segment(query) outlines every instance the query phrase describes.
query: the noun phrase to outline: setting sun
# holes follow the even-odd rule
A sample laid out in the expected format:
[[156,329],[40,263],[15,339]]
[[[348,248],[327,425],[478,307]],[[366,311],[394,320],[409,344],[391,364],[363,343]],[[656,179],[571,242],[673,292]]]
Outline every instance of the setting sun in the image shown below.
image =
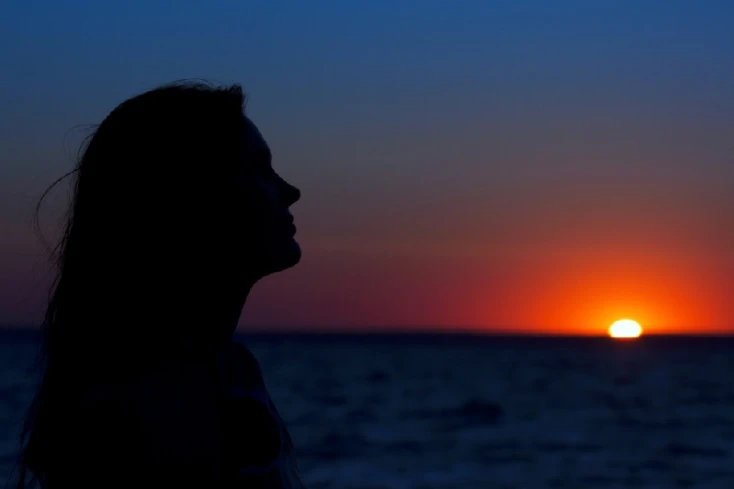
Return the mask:
[[635,321],[627,319],[615,321],[609,328],[609,335],[613,338],[636,338],[642,335],[642,327]]

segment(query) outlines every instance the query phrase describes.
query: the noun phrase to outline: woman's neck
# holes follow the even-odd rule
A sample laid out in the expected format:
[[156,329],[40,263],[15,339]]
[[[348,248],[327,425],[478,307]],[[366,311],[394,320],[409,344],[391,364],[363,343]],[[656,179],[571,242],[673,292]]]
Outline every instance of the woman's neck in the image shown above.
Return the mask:
[[195,349],[215,350],[230,344],[237,329],[240,317],[251,288],[250,286],[236,294],[228,294],[220,293],[210,300],[203,300],[198,303],[198,307],[190,308],[180,312],[180,322],[183,326],[182,335],[189,344]]

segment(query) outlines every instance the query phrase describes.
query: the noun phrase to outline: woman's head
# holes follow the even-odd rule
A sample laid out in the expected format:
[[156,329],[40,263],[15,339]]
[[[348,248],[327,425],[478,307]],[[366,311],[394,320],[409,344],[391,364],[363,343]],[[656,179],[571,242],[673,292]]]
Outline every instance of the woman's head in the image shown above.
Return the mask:
[[118,263],[123,270],[134,270],[145,264],[146,276],[154,275],[156,269],[189,277],[193,271],[221,279],[230,270],[244,282],[284,269],[298,262],[300,254],[290,229],[288,207],[299,198],[299,191],[283,181],[272,169],[269,148],[256,127],[243,113],[245,99],[239,86],[219,88],[196,84],[174,84],[144,93],[121,104],[100,124],[80,162],[70,238],[86,252],[109,250],[112,242],[125,256]]
[[26,462],[42,473],[49,440],[53,436],[54,420],[63,420],[62,404],[102,378],[128,370],[165,356],[164,346],[171,335],[188,336],[205,344],[219,334],[206,324],[222,306],[241,305],[250,287],[263,276],[297,265],[300,255],[289,207],[299,199],[300,192],[280,178],[272,168],[269,148],[255,125],[244,114],[245,98],[239,85],[222,87],[186,82],[166,85],[134,97],[120,104],[95,128],[73,172],[76,178],[66,226],[57,250],[59,272],[44,320],[43,381],[28,416]]
[[117,314],[162,312],[164,318],[190,317],[198,311],[181,311],[174,307],[183,303],[212,307],[225,296],[242,294],[259,278],[297,264],[301,253],[294,239],[289,206],[299,199],[299,191],[282,180],[272,169],[269,148],[256,127],[243,113],[245,98],[239,86],[215,87],[199,84],[171,84],[139,95],[120,104],[98,127],[79,162],[74,200],[62,249],[60,282],[71,281],[70,292],[87,296],[109,311],[110,291],[117,301]]

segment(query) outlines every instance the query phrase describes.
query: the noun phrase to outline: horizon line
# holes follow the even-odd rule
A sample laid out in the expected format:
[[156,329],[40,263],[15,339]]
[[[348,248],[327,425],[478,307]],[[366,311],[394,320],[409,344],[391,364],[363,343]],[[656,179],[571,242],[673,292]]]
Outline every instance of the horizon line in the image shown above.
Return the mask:
[[[520,329],[513,331],[506,328],[493,328],[489,327],[485,329],[473,328],[425,326],[353,326],[341,327],[311,326],[285,327],[281,326],[271,327],[238,327],[233,334],[239,336],[389,336],[441,336],[498,337],[554,338],[611,338],[607,333],[545,332],[534,329]],[[734,337],[734,326],[731,331],[685,332],[685,328],[675,328],[675,332],[667,333],[658,332],[652,333],[643,333],[642,338],[674,337],[701,338],[715,337],[719,338]],[[0,330],[21,332],[40,331],[40,325],[31,323],[0,323]]]

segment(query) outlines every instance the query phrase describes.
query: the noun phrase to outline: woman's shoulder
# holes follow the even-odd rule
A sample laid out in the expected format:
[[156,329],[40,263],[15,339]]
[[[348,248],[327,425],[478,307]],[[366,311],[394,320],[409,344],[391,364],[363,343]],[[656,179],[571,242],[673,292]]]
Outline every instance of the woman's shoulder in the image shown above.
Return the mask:
[[76,470],[75,464],[81,463],[92,473],[96,474],[116,461],[131,457],[139,453],[138,446],[140,438],[141,427],[134,413],[132,402],[121,385],[106,384],[89,388],[79,399],[71,411],[68,423],[64,428],[63,451],[57,454],[64,472]]
[[217,466],[221,441],[220,424],[216,394],[210,383],[206,381],[204,373],[188,372],[158,371],[129,381],[95,387],[84,396],[80,405],[82,429],[89,434],[95,445],[110,445],[120,454],[133,449],[135,458],[146,465],[161,467],[179,467],[189,465],[212,467]]
[[122,383],[107,383],[94,386],[86,390],[80,398],[77,407],[77,417],[76,421],[80,424],[79,428],[97,429],[101,426],[110,425],[118,426],[124,422],[131,422],[134,417],[133,402],[129,392],[129,388]]

